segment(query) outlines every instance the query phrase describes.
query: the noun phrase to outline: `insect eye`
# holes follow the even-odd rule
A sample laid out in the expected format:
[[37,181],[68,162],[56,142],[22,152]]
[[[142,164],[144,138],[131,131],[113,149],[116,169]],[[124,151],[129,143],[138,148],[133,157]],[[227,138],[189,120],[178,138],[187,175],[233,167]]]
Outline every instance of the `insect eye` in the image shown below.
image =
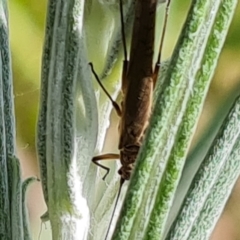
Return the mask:
[[123,172],[122,169],[121,167],[118,171],[118,173],[121,177]]
[[124,147],[128,152],[133,153],[138,153],[140,146],[136,145],[127,145]]

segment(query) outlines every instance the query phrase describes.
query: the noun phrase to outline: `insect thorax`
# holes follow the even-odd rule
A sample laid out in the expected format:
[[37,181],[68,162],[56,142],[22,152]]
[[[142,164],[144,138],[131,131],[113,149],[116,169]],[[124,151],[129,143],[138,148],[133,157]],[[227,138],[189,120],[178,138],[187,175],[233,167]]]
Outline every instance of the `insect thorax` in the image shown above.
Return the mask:
[[124,180],[129,180],[133,169],[134,168],[134,164],[136,160],[136,159],[140,146],[134,145],[130,146],[128,146],[124,148],[120,151],[120,159],[122,166],[119,170],[118,172]]

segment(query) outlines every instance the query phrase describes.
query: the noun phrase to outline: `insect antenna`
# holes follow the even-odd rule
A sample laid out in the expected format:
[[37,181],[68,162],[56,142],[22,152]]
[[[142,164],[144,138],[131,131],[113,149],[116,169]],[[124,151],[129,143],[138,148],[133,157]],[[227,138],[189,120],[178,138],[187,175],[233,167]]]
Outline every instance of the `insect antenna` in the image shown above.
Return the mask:
[[115,211],[116,211],[117,203],[118,205],[119,198],[121,194],[122,187],[125,181],[122,177],[120,180],[120,182],[119,189],[117,195],[115,202],[115,203],[111,217],[108,227],[106,234],[105,240],[107,240],[108,235],[111,227]]
[[[125,34],[124,20],[123,11],[123,1],[121,0],[119,0],[120,15],[121,31],[123,45],[124,55],[123,67],[122,74],[122,89],[125,89],[126,87],[126,81],[125,83],[127,71],[128,66],[127,53],[126,39]],[[126,180],[121,177],[120,181],[119,188],[115,202],[109,225],[107,230],[105,240],[107,239],[112,223],[113,219],[115,213],[119,198],[121,194],[122,187],[125,181]]]
[[124,24],[123,9],[123,5],[122,0],[120,0],[119,3],[120,10],[120,14],[121,30],[123,44],[124,54],[124,60],[127,60],[127,49],[126,44],[125,29]]
[[[124,53],[124,57],[122,75],[122,89],[123,91],[126,87],[126,77],[128,65],[127,55],[127,51],[126,40],[124,23],[123,8],[123,1],[121,0],[119,0],[120,16],[121,30],[123,46]],[[108,235],[112,224],[113,219],[117,206],[121,193],[122,187],[125,181],[125,179],[121,177],[120,181],[119,188],[115,202],[113,210],[106,234],[105,240],[107,240]]]
[[124,55],[123,65],[122,76],[122,91],[124,92],[126,90],[127,86],[126,77],[128,68],[127,51],[126,39],[125,30],[124,20],[123,11],[123,0],[119,0],[120,16],[121,31],[123,47]]
[[165,9],[165,14],[164,19],[163,28],[160,41],[159,50],[157,61],[155,67],[155,69],[154,74],[156,78],[157,78],[157,77],[159,70],[161,62],[161,58],[163,45],[166,31],[167,24],[168,20],[169,8],[171,0],[167,0],[166,6]]

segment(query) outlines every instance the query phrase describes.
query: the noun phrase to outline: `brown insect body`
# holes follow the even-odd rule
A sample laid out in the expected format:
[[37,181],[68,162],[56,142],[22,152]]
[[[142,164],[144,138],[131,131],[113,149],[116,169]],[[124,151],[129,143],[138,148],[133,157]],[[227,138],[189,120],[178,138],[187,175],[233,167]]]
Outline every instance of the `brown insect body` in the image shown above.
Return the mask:
[[126,62],[126,75],[123,74],[122,79],[122,86],[123,100],[121,104],[122,109],[122,113],[119,125],[119,129],[120,139],[119,143],[120,155],[120,159],[122,166],[118,172],[123,180],[129,180],[133,166],[137,156],[146,129],[148,125],[148,121],[151,113],[153,91],[156,79],[153,73],[154,36],[155,28],[156,4],[156,0],[146,1],[138,0],[136,4],[136,12],[133,30],[130,57],[129,62]]
[[[103,168],[107,171],[107,172],[103,178],[104,180],[110,169],[99,163],[98,160],[120,159],[122,166],[118,172],[121,176],[120,185],[113,212],[114,214],[120,194],[122,186],[125,180],[129,180],[132,172],[133,166],[136,160],[149,120],[151,113],[153,93],[160,66],[160,62],[161,50],[167,21],[168,9],[171,0],[168,0],[167,2],[163,32],[160,44],[158,59],[153,71],[154,41],[157,0],[136,0],[135,13],[131,45],[130,60],[127,60],[127,55],[123,19],[122,0],[119,0],[121,17],[123,42],[125,59],[123,62],[122,87],[122,91],[123,99],[121,103],[121,107],[113,100],[101,82],[93,68],[93,65],[90,63],[93,73],[100,86],[110,99],[117,113],[120,117],[119,128],[119,133],[120,137],[119,144],[120,155],[110,153],[94,157],[92,160],[95,164]],[[110,227],[110,223],[107,231],[106,240]],[[113,213],[110,222],[111,224],[113,217]]]

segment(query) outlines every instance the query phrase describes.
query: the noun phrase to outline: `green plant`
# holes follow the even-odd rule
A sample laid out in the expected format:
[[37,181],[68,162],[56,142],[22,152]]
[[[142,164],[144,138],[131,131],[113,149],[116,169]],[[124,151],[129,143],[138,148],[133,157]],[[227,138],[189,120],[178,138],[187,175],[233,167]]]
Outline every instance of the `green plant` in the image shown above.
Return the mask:
[[[42,220],[50,220],[53,239],[86,239],[103,239],[119,180],[113,170],[107,178],[107,184],[100,180],[96,167],[91,165],[91,156],[101,150],[108,122],[111,106],[108,100],[96,84],[91,81],[92,78],[88,62],[92,60],[97,70],[101,68],[101,79],[106,83],[108,91],[115,97],[120,89],[118,82],[122,57],[120,27],[117,4],[115,1],[75,1],[49,0],[42,65],[40,111],[38,121],[38,133],[37,142],[42,184],[48,212]],[[194,0],[192,4],[186,23],[169,64],[165,65],[155,93],[155,106],[143,147],[139,155],[138,160],[114,234],[112,239],[163,239],[166,234],[167,219],[186,158],[188,150],[219,55],[238,0],[212,1]],[[238,143],[238,101],[226,121],[209,155],[210,159],[221,151],[227,155],[220,155],[218,165],[209,172],[215,175],[211,179],[202,174],[201,168],[191,188],[187,202],[197,196],[204,196],[197,206],[187,211],[197,210],[194,225],[182,225],[181,219],[193,217],[180,215],[166,239],[175,239],[175,232],[182,239],[194,236],[195,239],[207,239],[230,193],[222,195],[221,188],[230,186],[230,191],[239,174]],[[8,39],[7,9],[5,1],[1,1],[1,37],[1,72],[0,77],[2,85],[1,89],[7,88],[7,96],[2,90],[2,135],[2,153],[5,171],[2,171],[1,183],[5,191],[1,202],[10,208],[0,207],[7,210],[8,220],[1,220],[3,234],[9,239],[26,239],[29,234],[24,232],[25,218],[19,217],[22,213],[22,203],[13,201],[14,194],[20,194],[22,187],[15,151],[14,123],[11,69]],[[203,229],[201,220],[210,205],[210,199],[215,199],[219,195],[219,202],[213,201],[218,208],[213,215],[209,214],[212,223]],[[134,9],[134,1],[128,1],[125,6],[125,20],[128,27],[128,39],[130,38],[132,17]],[[197,193],[196,188],[201,186],[203,177],[211,182]],[[99,36],[98,41],[90,43],[92,34]],[[17,190],[11,184],[15,182],[18,189],[13,195],[12,189]],[[203,169],[208,168],[207,158]],[[228,179],[228,186],[221,180]],[[1,219],[7,216],[3,211]],[[98,61],[97,56],[106,60]],[[202,228],[203,232],[194,230]],[[15,218],[20,222],[14,223]],[[227,147],[229,151],[223,151]],[[200,191],[204,190],[205,195]]]

